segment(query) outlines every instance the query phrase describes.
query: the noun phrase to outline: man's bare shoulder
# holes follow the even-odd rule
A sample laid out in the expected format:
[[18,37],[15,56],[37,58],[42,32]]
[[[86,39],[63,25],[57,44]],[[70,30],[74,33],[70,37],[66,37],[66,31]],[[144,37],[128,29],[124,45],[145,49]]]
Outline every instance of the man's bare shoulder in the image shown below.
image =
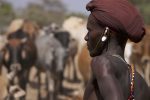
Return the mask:
[[96,76],[101,76],[99,77],[105,76],[111,73],[112,73],[111,63],[109,58],[107,56],[103,55],[102,56],[98,56],[93,58],[91,64],[91,68],[93,72]]

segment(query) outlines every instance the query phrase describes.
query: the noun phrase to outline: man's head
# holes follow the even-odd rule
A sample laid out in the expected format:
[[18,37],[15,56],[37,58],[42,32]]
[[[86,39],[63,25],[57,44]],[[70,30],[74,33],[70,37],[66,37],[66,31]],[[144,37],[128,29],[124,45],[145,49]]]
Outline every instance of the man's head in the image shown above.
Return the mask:
[[93,15],[90,15],[88,19],[87,28],[88,29],[88,33],[86,34],[85,39],[87,42],[87,44],[90,54],[92,57],[97,55],[101,54],[103,50],[106,46],[107,41],[108,43],[109,35],[110,31],[109,33],[109,27],[106,27],[97,23],[97,22]]
[[144,25],[143,20],[140,15],[136,8],[127,0],[91,0],[87,5],[87,10],[91,12],[92,15],[96,18],[97,22],[104,26],[108,26],[109,28],[117,33],[121,34],[125,34],[131,41],[135,42],[139,42],[141,40],[145,33]]
[[[91,56],[95,56],[95,54],[101,54],[104,48],[106,48],[106,46],[109,39],[107,39],[107,41],[103,41],[101,40],[103,36],[104,34],[105,36],[106,27],[108,27],[107,32],[108,38],[110,34],[112,37],[112,32],[114,33],[120,37],[122,38],[117,40],[120,41],[125,41],[127,38],[134,42],[139,42],[143,37],[145,33],[145,31],[143,21],[140,15],[133,5],[131,4],[126,0],[93,0],[87,4],[87,10],[91,12],[90,16],[89,17],[87,26],[88,32],[88,33],[85,37],[85,41],[86,39],[88,47]],[[121,42],[119,43],[123,43],[125,42]],[[111,34],[110,32],[111,30]],[[96,50],[97,49],[99,50]]]

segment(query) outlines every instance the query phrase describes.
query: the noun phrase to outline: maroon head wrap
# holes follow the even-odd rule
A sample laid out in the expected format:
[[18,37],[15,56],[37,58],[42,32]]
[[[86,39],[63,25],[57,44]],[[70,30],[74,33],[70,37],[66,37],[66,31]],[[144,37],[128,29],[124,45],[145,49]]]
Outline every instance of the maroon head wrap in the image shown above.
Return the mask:
[[101,24],[109,27],[113,30],[117,32],[120,32],[124,34],[127,34],[129,39],[134,42],[139,42],[141,40],[145,33],[144,25],[143,20],[140,15],[136,8],[130,3],[126,0],[93,0],[88,3],[86,8],[87,8],[88,11],[91,11],[91,13],[96,19]]

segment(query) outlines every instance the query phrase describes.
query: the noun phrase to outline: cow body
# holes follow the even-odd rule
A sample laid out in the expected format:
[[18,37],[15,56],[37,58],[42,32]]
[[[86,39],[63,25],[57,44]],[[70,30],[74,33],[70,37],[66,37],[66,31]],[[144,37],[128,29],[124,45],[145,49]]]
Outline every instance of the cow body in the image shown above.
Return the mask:
[[60,30],[56,31],[58,30],[54,31],[54,36],[59,42],[60,40],[61,45],[65,48],[67,49],[69,45],[70,40],[70,36],[69,32],[65,31],[60,31],[62,30],[58,31]]
[[150,86],[150,46],[149,42],[150,38],[150,34],[148,32],[141,42],[137,44],[133,44],[132,51],[132,53],[130,57],[130,62],[135,65],[137,70],[140,74],[146,81],[149,86]]
[[[28,80],[30,69],[35,63],[36,59],[37,52],[36,51],[36,47],[34,43],[34,41],[27,36],[27,34],[22,32],[22,31],[19,30],[7,36],[8,41],[2,50],[3,54],[2,59],[2,64],[6,67],[8,71],[9,87],[10,89],[11,87],[12,86],[17,85],[17,86],[25,91],[26,91],[26,86],[29,80]],[[16,83],[15,78],[19,79],[18,80]],[[25,99],[25,96],[23,96],[22,99]],[[10,97],[12,97],[11,95]]]
[[[38,52],[37,67],[40,69],[44,70],[46,72],[47,76],[47,86],[49,83],[50,76],[51,78],[54,82],[54,91],[53,89],[52,93],[53,94],[48,94],[48,97],[50,100],[50,95],[52,95],[54,97],[52,100],[54,99],[55,100],[56,96],[57,95],[60,90],[61,92],[63,78],[64,62],[65,54],[65,50],[62,46],[60,42],[52,35],[54,34],[45,34],[36,38],[36,44]],[[38,70],[38,74],[40,78],[40,70]],[[49,91],[48,89],[47,91]]]

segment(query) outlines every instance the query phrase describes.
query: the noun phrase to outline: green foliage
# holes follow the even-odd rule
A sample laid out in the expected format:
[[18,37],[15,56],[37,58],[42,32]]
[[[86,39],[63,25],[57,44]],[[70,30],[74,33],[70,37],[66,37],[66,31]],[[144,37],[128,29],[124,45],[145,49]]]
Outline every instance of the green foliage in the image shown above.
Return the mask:
[[150,0],[131,0],[132,3],[136,5],[139,9],[141,13],[142,17],[143,16],[145,23],[150,25]]
[[0,24],[5,25],[9,25],[10,21],[15,18],[17,18],[17,17],[31,20],[35,21],[41,26],[45,25],[49,25],[52,22],[54,22],[58,24],[59,25],[61,25],[64,20],[65,19],[70,16],[76,16],[84,18],[86,18],[86,16],[80,13],[69,13],[68,15],[66,8],[66,7],[62,2],[61,0],[41,0],[41,3],[39,4],[34,3],[30,3],[26,8],[20,9],[15,11],[15,14],[11,5],[5,2],[2,4],[5,4],[0,7],[0,19],[1,23],[3,20],[4,22]]
[[71,16],[75,16],[80,17],[84,19],[88,19],[86,18],[89,17],[81,13],[72,13],[74,12],[67,14],[66,17],[67,18]]
[[0,8],[0,26],[1,28],[8,24],[15,16],[15,14],[12,7],[9,3],[2,1],[0,3],[1,3]]
[[[11,20],[17,17],[25,18],[33,20],[37,22],[41,25],[46,25],[52,22],[55,22],[60,25],[63,21],[65,19],[71,16],[76,16],[81,17],[86,19],[87,17],[87,16],[81,13],[67,13],[66,7],[62,2],[61,0],[41,0],[42,3],[40,5],[36,4],[30,4],[25,8],[22,10],[19,9],[19,13],[18,10],[15,12],[14,11],[11,4],[10,4],[4,0],[0,0],[0,27],[2,27],[9,24]],[[150,0],[129,0],[133,3],[138,7],[144,19],[146,24],[150,24]]]
[[59,12],[50,10],[47,10],[44,6],[35,4],[31,4],[25,9],[24,10],[21,16],[23,18],[24,18],[28,19],[33,20],[40,24],[41,26],[44,25],[50,24],[52,22],[56,22],[57,24],[61,24],[62,20],[63,20],[65,15],[64,14],[63,12]]
[[132,3],[138,5],[150,3],[150,0],[130,0]]
[[65,6],[62,2],[61,0],[42,0],[44,7],[49,10],[59,12],[65,12],[66,11],[66,7]]
[[150,3],[148,4],[143,4],[139,6],[139,8],[144,19],[145,23],[150,25]]

